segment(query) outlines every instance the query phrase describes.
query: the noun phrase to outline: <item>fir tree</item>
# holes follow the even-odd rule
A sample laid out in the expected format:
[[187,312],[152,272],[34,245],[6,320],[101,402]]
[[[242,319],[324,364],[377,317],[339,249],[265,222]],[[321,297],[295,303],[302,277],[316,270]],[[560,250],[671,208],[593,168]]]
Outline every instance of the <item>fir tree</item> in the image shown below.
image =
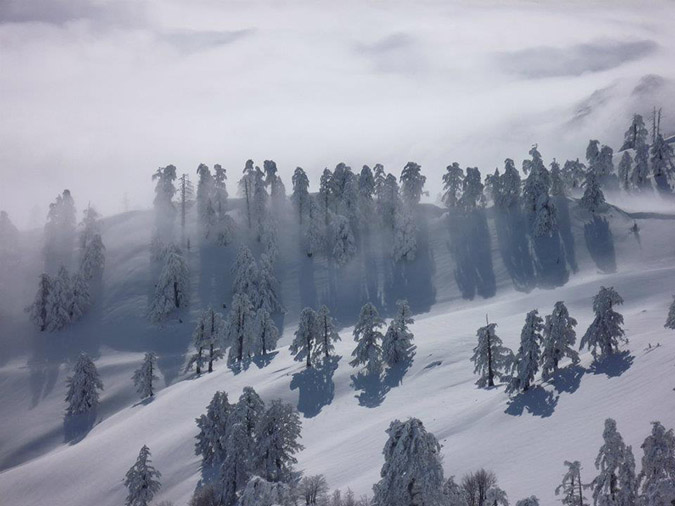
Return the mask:
[[305,360],[308,368],[312,366],[312,361],[318,332],[317,317],[317,313],[312,309],[307,307],[302,310],[299,320],[298,328],[294,334],[294,339],[288,350],[294,355],[295,360],[300,361]]
[[275,349],[279,338],[279,332],[275,324],[268,311],[261,307],[256,313],[255,324],[254,322],[255,336],[255,342],[254,347],[255,351],[263,356]]
[[156,355],[152,352],[145,353],[143,362],[140,368],[135,371],[132,377],[134,384],[141,399],[155,396],[154,395],[153,383],[159,379],[159,377],[155,375],[156,363]]
[[244,200],[245,204],[247,224],[249,230],[252,228],[253,222],[252,216],[253,212],[253,199],[255,188],[255,182],[256,176],[253,161],[249,159],[246,162],[243,171],[243,176],[239,182],[239,191]]
[[316,354],[321,355],[322,353],[327,360],[334,349],[334,343],[341,339],[336,329],[335,321],[330,314],[330,311],[326,305],[322,305],[316,313],[316,339],[315,344]]
[[239,364],[245,359],[249,358],[253,352],[254,348],[254,324],[255,314],[249,298],[246,294],[236,293],[233,298],[228,319],[227,332],[227,337],[226,341],[230,346],[228,357],[228,363],[231,365]]
[[279,296],[279,284],[274,272],[274,267],[269,255],[263,253],[260,258],[257,282],[257,300],[256,309],[263,308],[271,314],[278,313],[282,313],[284,309]]
[[557,214],[555,206],[550,198],[547,194],[542,194],[537,202],[533,226],[533,232],[535,237],[550,237],[557,231]]
[[562,171],[562,177],[565,183],[566,187],[575,190],[580,187],[585,178],[585,165],[577,159],[575,160],[567,160],[564,165]]
[[500,189],[499,198],[495,201],[495,205],[504,209],[510,209],[515,207],[519,202],[521,191],[521,178],[519,173],[515,166],[513,160],[507,158],[505,161],[505,168],[504,173],[500,176],[499,185]]
[[319,253],[323,251],[325,246],[324,239],[324,231],[319,207],[315,198],[310,197],[308,208],[308,224],[304,236],[305,248],[307,256],[311,258],[315,253]]
[[410,309],[406,299],[397,302],[398,309],[396,314],[390,323],[382,341],[382,352],[384,361],[391,367],[399,363],[410,361],[414,355],[415,347],[412,343],[414,337],[408,326],[414,323]]
[[94,234],[84,248],[81,259],[80,266],[80,272],[84,277],[88,281],[102,274],[105,266],[105,248],[100,234]]
[[562,172],[559,163],[554,159],[550,166],[551,184],[550,194],[553,196],[563,197],[566,195],[566,191],[565,184],[562,177]]
[[124,482],[129,492],[125,502],[126,506],[147,506],[151,503],[154,496],[159,490],[161,486],[159,480],[162,474],[151,465],[150,450],[145,444],[141,449],[135,464],[127,471]]
[[522,193],[523,209],[529,213],[536,213],[538,204],[542,196],[548,196],[551,183],[550,176],[543,162],[542,158],[535,145],[529,152],[533,160],[523,160],[523,172],[528,175],[525,181]]
[[394,234],[392,248],[392,255],[394,262],[405,260],[410,262],[414,260],[416,255],[417,250],[416,227],[413,215],[405,202],[399,199],[395,209],[394,222]]
[[234,277],[232,288],[233,294],[243,294],[247,295],[252,303],[258,300],[258,283],[259,275],[258,266],[253,255],[248,247],[242,246],[239,250],[232,271]]
[[485,202],[484,193],[483,195],[484,186],[481,180],[481,175],[478,168],[467,167],[466,171],[466,175],[463,181],[462,191],[462,195],[459,202],[460,207],[466,210],[470,210],[480,206],[483,206]]
[[675,166],[673,163],[673,150],[670,144],[666,142],[662,135],[658,133],[651,147],[651,159],[650,159],[654,181],[658,190],[668,194],[673,190],[668,182],[675,174]]
[[595,173],[589,170],[585,183],[585,190],[583,195],[579,202],[580,206],[589,212],[594,213],[604,208],[606,204],[604,194],[601,189],[596,176]]
[[89,290],[89,286],[84,277],[79,273],[77,273],[71,277],[71,283],[72,295],[70,299],[69,313],[70,321],[77,321],[84,315],[91,305],[91,300]]
[[424,193],[423,188],[427,178],[421,174],[421,166],[413,162],[408,162],[404,168],[399,179],[401,184],[401,194],[403,199],[409,206],[413,206],[419,203],[422,195]]
[[618,176],[620,188],[626,191],[630,191],[632,188],[632,181],[631,177],[632,173],[633,159],[628,151],[624,151],[618,167]]
[[196,374],[200,375],[204,366],[208,363],[208,372],[213,372],[213,362],[222,357],[223,353],[220,346],[224,338],[225,330],[225,322],[221,314],[214,311],[212,307],[210,307],[201,313],[192,337],[196,352],[190,359],[187,366],[187,371],[194,366],[196,370]]
[[645,144],[636,147],[633,171],[631,176],[632,186],[638,190],[644,191],[651,189],[649,161],[649,147]]
[[175,310],[186,307],[189,301],[189,275],[187,263],[180,249],[174,245],[170,245],[166,250],[164,257],[164,264],[161,271],[158,282],[155,287],[155,292],[149,308],[149,319],[154,322],[159,322],[163,320],[171,313]]
[[47,299],[47,330],[52,331],[56,331],[64,329],[71,321],[70,313],[73,297],[72,287],[70,277],[66,268],[62,266],[59,270],[58,275],[52,278],[52,282]]
[[600,291],[593,299],[593,309],[595,313],[595,318],[582,338],[580,344],[581,349],[588,347],[596,359],[610,355],[617,351],[620,342],[628,342],[624,335],[626,334],[622,328],[624,317],[613,309],[616,305],[623,304],[623,300],[613,287],[607,288],[601,287]]
[[570,462],[565,460],[564,465],[567,466],[567,471],[563,477],[562,482],[555,490],[556,495],[562,495],[561,503],[565,506],[584,506],[583,486],[581,482],[581,465],[579,461]]
[[393,421],[387,431],[389,437],[383,451],[385,461],[380,473],[381,479],[373,488],[374,494],[372,502],[373,506],[399,506],[422,505],[436,506],[442,504],[443,469],[441,464],[440,445],[433,434],[427,432],[420,420],[412,418],[405,422]]
[[633,117],[630,127],[625,133],[624,142],[620,150],[621,151],[629,149],[637,149],[638,147],[646,144],[649,132],[644,123],[643,117],[636,113]]
[[310,195],[308,190],[309,188],[309,180],[306,174],[302,168],[297,167],[294,172],[292,179],[293,190],[291,199],[297,211],[300,225],[302,225],[304,217],[309,213],[309,207]]
[[78,358],[74,366],[72,376],[68,377],[66,381],[67,387],[66,402],[68,403],[67,416],[87,413],[97,408],[99,403],[99,395],[98,390],[103,390],[103,384],[94,363],[86,353],[81,353]]
[[539,368],[539,362],[541,353],[540,344],[542,340],[543,320],[538,314],[538,310],[532,310],[527,314],[525,324],[521,332],[520,346],[516,354],[513,366],[513,376],[510,384],[507,389],[507,392],[524,392],[529,389]]
[[476,383],[480,387],[493,387],[495,378],[501,381],[508,378],[508,371],[511,369],[513,361],[513,353],[508,348],[504,347],[502,341],[496,334],[495,330],[497,323],[490,323],[483,327],[479,328],[477,332],[478,342],[471,359],[475,366],[474,373],[481,375]]
[[379,329],[384,326],[384,322],[380,317],[378,312],[374,305],[370,303],[366,303],[361,310],[358,321],[353,330],[354,340],[358,344],[352,354],[354,358],[349,364],[353,367],[358,367],[364,365],[369,374],[380,374],[382,366],[382,353],[381,342],[383,338],[382,334]]
[[355,239],[348,219],[340,215],[334,215],[331,226],[332,232],[332,256],[335,262],[339,266],[344,266],[353,258],[356,253],[356,248]]
[[560,360],[566,357],[571,359],[573,364],[579,363],[579,355],[573,348],[576,341],[576,333],[574,328],[577,324],[577,320],[571,317],[563,301],[558,301],[555,304],[552,314],[546,316],[545,323],[543,330],[543,342],[541,360],[542,377],[544,380],[548,379],[557,372]]
[[457,161],[446,167],[446,172],[443,176],[443,189],[444,191],[442,197],[443,203],[449,208],[454,207],[458,207],[461,196],[461,192],[463,184],[464,174]]
[[176,209],[173,202],[173,198],[177,191],[174,183],[177,177],[176,171],[176,167],[172,165],[164,167],[160,167],[151,178],[156,181],[154,204],[156,226],[154,234],[156,238],[163,240],[172,240],[171,233],[175,219]]
[[623,464],[620,466],[617,477],[619,489],[618,494],[618,504],[621,506],[633,506],[637,504],[638,498],[638,482],[636,472],[635,460],[631,446],[627,446],[625,452]]
[[41,331],[45,331],[49,324],[49,312],[48,312],[50,293],[52,285],[52,280],[48,274],[42,273],[39,278],[38,289],[32,304],[26,308],[26,312],[28,312],[31,322],[37,326]]
[[83,212],[84,216],[80,225],[82,229],[80,233],[79,242],[80,249],[84,250],[89,242],[92,240],[95,235],[100,235],[100,229],[98,219],[100,216],[98,212],[89,204]]
[[243,424],[236,421],[230,428],[226,440],[226,455],[220,470],[219,482],[222,486],[221,504],[225,506],[231,506],[235,504],[238,498],[238,493],[246,484],[250,477],[250,445],[247,433]]
[[210,465],[214,463],[220,464],[224,461],[226,454],[226,440],[229,424],[228,426],[229,417],[234,407],[229,403],[227,393],[223,392],[216,392],[214,395],[207,408],[207,412],[195,420],[200,431],[196,437],[197,441],[195,445],[195,453],[202,456],[203,465]]
[[60,265],[69,265],[72,254],[75,238],[76,214],[75,206],[70,191],[66,189],[56,199],[54,203],[50,204],[47,220],[44,231],[45,237],[44,253],[49,272],[51,272]]
[[627,449],[621,435],[617,430],[616,423],[613,419],[607,417],[603,434],[604,442],[600,449],[597,457],[595,461],[595,465],[600,474],[594,479],[590,485],[592,489],[594,504],[617,506],[621,506],[619,499],[620,484],[618,476],[625,462]]
[[675,499],[675,435],[672,429],[667,430],[659,421],[652,422],[652,431],[641,446],[644,453],[642,460],[642,469],[638,477],[641,485],[641,498],[645,506],[658,506],[671,504]]
[[[197,186],[196,203],[197,201],[197,210],[200,221],[203,227],[209,220],[209,206],[213,209],[211,202],[215,188],[214,179],[208,166],[202,163],[200,163],[196,171],[199,178]],[[205,227],[208,232],[209,227]]]

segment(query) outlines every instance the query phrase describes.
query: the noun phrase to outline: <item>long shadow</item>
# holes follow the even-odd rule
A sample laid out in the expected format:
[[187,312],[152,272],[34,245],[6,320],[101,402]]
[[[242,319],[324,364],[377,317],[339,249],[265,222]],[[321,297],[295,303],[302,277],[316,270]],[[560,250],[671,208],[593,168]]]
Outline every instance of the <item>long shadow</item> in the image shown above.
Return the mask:
[[383,383],[387,387],[387,391],[392,388],[394,388],[401,385],[403,381],[405,375],[413,363],[413,358],[399,363],[387,368],[384,378]]
[[92,410],[91,412],[87,413],[66,416],[63,423],[64,431],[64,442],[68,443],[72,445],[76,444],[86,437],[95,424],[97,416],[97,410]]
[[593,260],[601,271],[605,273],[612,273],[616,271],[616,258],[613,235],[609,226],[609,222],[604,218],[594,215],[592,220],[584,225],[584,237],[589,252]]
[[341,357],[332,356],[313,367],[307,368],[300,372],[293,375],[290,385],[290,390],[299,390],[298,404],[297,409],[306,418],[311,418],[318,415],[323,407],[328,405],[333,401],[335,387],[332,379]]
[[300,260],[299,280],[299,288],[300,308],[309,307],[313,307],[316,305],[318,296],[317,293],[315,278],[315,267],[313,258],[308,258],[304,253],[300,253],[305,257]]
[[494,215],[498,242],[502,260],[517,290],[528,292],[532,290],[536,285],[535,273],[527,236],[527,224],[518,206],[508,210],[494,209]]
[[575,240],[572,232],[570,212],[569,211],[569,202],[566,196],[558,196],[552,198],[557,212],[557,217],[559,233],[563,243],[567,263],[572,272],[578,272],[578,267],[575,251]]
[[548,391],[539,385],[534,385],[528,391],[520,393],[511,398],[504,413],[514,416],[520,416],[526,411],[534,416],[545,418],[550,416],[554,413],[558,400],[558,396],[554,396],[552,392]]
[[604,374],[610,377],[619,377],[631,367],[635,357],[628,351],[622,351],[624,352],[615,353],[594,362],[589,369],[589,372],[596,374]]
[[358,400],[360,406],[371,408],[379,406],[384,400],[390,388],[385,382],[382,374],[373,373],[361,372],[351,376],[352,383],[351,386],[357,391],[361,392],[355,396]]
[[274,358],[278,355],[279,351],[272,351],[262,356],[256,356],[251,359],[251,362],[256,365],[259,369],[263,368],[270,364]]
[[586,369],[578,365],[571,365],[571,366],[560,369],[558,371],[553,377],[550,382],[558,393],[574,393],[579,388],[582,377],[586,373]]
[[569,280],[569,274],[566,264],[565,252],[562,246],[558,232],[554,231],[550,236],[534,237],[531,238],[535,255],[535,268],[537,276],[538,285],[543,288],[553,288],[562,286]]

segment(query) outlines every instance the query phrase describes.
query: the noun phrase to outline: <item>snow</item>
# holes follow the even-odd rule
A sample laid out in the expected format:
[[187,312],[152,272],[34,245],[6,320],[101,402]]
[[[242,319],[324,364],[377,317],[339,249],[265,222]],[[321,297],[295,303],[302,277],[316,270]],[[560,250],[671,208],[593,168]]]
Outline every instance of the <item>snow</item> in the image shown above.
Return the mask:
[[[350,323],[339,331],[343,339],[335,343],[335,353],[341,357],[336,368],[311,368],[294,361],[288,350],[304,300],[297,279],[307,257],[282,244],[280,281],[286,313],[277,355],[264,367],[254,364],[235,375],[223,361],[215,362],[215,372],[197,377],[182,372],[195,317],[211,300],[205,300],[210,289],[228,298],[226,279],[236,252],[235,245],[216,255],[200,254],[197,248],[187,253],[195,293],[190,321],[171,320],[158,327],[147,322],[144,312],[154,281],[149,256],[152,215],[141,211],[103,219],[102,234],[107,250],[103,289],[84,318],[62,333],[38,333],[19,313],[0,328],[0,343],[20,337],[26,344],[23,350],[0,359],[0,482],[3,505],[121,505],[126,494],[122,479],[145,443],[151,449],[155,468],[162,473],[162,487],[155,499],[186,504],[199,478],[199,457],[194,454],[195,418],[202,414],[216,391],[225,390],[233,402],[246,386],[253,386],[266,403],[276,397],[300,407],[304,450],[298,456],[298,467],[310,474],[324,473],[331,488],[351,487],[357,494],[370,493],[378,480],[390,421],[415,416],[440,440],[445,476],[459,476],[483,466],[494,471],[511,500],[536,495],[544,505],[555,503],[554,491],[565,472],[564,460],[581,460],[584,483],[595,477],[593,462],[602,442],[604,419],[614,418],[626,444],[633,446],[638,463],[643,455],[639,447],[651,430],[650,421],[659,420],[668,428],[675,426],[675,333],[663,327],[675,286],[675,216],[642,214],[638,219],[640,242],[630,230],[634,217],[612,207],[607,215],[613,235],[618,272],[606,274],[597,269],[584,244],[583,222],[588,217],[574,205],[571,209],[579,269],[564,286],[551,290],[535,289],[528,293],[515,291],[500,256],[493,220],[489,220],[497,293],[493,298],[462,300],[453,277],[454,264],[447,250],[448,231],[438,211],[427,206],[434,266],[433,283],[435,298],[409,328],[415,334],[416,357],[399,385],[386,379],[356,392],[351,376],[358,372],[348,364],[354,345]],[[581,336],[593,319],[592,299],[601,286],[613,286],[626,302],[618,310],[624,315],[629,354],[605,369],[593,370],[590,352],[581,352],[579,368],[567,369],[548,385],[538,379],[528,393],[509,400],[502,385],[494,389],[477,389],[471,356],[478,329],[489,315],[505,345],[516,350],[526,313],[535,308],[544,316],[562,299],[578,323],[577,334]],[[96,424],[83,437],[64,442],[65,381],[80,350],[91,354],[104,384]],[[158,353],[159,388],[153,401],[140,402],[130,378],[150,349]],[[26,265],[20,274],[30,282],[31,290],[19,290],[12,307],[31,302],[38,276]],[[196,278],[200,261],[211,262],[201,267],[220,273],[218,289],[200,287]],[[323,294],[324,275],[317,269],[317,294]],[[37,238],[24,234],[25,245]],[[352,276],[347,265],[343,278]]]

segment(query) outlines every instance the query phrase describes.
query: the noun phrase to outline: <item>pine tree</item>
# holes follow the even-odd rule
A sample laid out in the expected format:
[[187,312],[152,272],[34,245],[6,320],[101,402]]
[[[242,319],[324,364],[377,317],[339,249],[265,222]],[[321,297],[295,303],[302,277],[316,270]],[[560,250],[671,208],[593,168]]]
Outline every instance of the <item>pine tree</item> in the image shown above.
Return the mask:
[[322,222],[320,209],[315,198],[310,197],[308,208],[308,222],[304,237],[305,247],[307,256],[311,258],[316,253],[324,251],[325,246],[324,235],[324,231]]
[[105,248],[100,234],[94,234],[84,248],[81,259],[80,266],[80,271],[86,280],[88,281],[102,274],[105,266]]
[[242,423],[234,423],[230,428],[226,440],[226,455],[220,470],[219,483],[222,484],[222,492],[221,501],[224,506],[231,506],[235,504],[238,498],[238,493],[246,484],[250,477],[250,462],[251,454],[249,453],[250,447],[247,433]]
[[196,437],[197,441],[195,445],[195,453],[202,456],[203,465],[209,465],[215,463],[219,464],[224,461],[226,454],[226,440],[229,424],[229,417],[234,407],[229,403],[227,393],[225,392],[216,392],[214,395],[207,408],[207,412],[195,420],[200,431]]
[[330,314],[330,311],[326,305],[322,305],[316,313],[316,337],[315,346],[316,354],[320,356],[322,353],[327,360],[334,349],[334,343],[341,339],[336,329],[335,321]]
[[496,334],[495,330],[497,323],[490,323],[483,327],[479,328],[477,332],[478,342],[471,359],[475,366],[474,373],[481,375],[476,383],[481,388],[486,386],[493,387],[495,378],[501,381],[508,378],[508,371],[511,369],[513,361],[513,353],[508,348],[504,347],[502,341]]
[[613,506],[620,506],[619,497],[620,484],[618,476],[625,462],[627,449],[621,435],[617,430],[616,423],[613,419],[607,417],[603,434],[604,442],[600,449],[597,457],[595,461],[595,466],[599,471],[599,475],[590,483],[593,493],[594,504]]
[[674,189],[670,186],[669,181],[675,174],[675,166],[673,162],[674,155],[672,146],[663,138],[662,134],[658,133],[651,147],[651,162],[653,177],[658,190],[669,194]]
[[271,314],[278,313],[282,313],[284,309],[279,297],[279,284],[274,271],[274,267],[270,257],[267,254],[263,253],[260,258],[257,282],[257,300],[256,309],[264,309]]
[[526,212],[531,213],[536,213],[537,209],[537,205],[543,195],[548,196],[551,184],[550,176],[543,162],[542,158],[535,145],[529,152],[533,160],[523,160],[523,172],[528,175],[524,184],[522,194],[523,207]]
[[255,180],[256,176],[253,161],[249,159],[246,162],[243,171],[243,176],[239,182],[239,189],[240,195],[244,198],[245,204],[247,224],[249,231],[252,227],[253,223],[252,214],[253,216],[253,199],[255,187]]
[[395,208],[394,223],[394,232],[392,248],[392,256],[395,263],[404,260],[409,262],[414,260],[416,255],[417,249],[416,227],[413,215],[407,204],[403,201],[399,199]]
[[255,314],[249,298],[246,294],[236,293],[233,298],[228,318],[227,333],[227,337],[226,341],[230,346],[228,357],[228,363],[231,365],[239,364],[245,359],[249,358],[253,352],[254,346],[254,324]]
[[89,286],[84,277],[79,273],[72,276],[71,283],[72,295],[70,300],[69,313],[70,321],[77,321],[84,315],[91,305],[91,300],[89,290]]
[[232,271],[234,277],[232,288],[233,294],[243,294],[247,295],[252,303],[258,300],[258,283],[259,275],[258,266],[249,248],[243,245],[239,250]]
[[47,330],[52,331],[56,331],[64,329],[71,322],[70,311],[73,298],[72,293],[72,287],[70,277],[66,268],[62,266],[59,270],[58,275],[53,278],[47,301]]
[[571,317],[563,301],[558,301],[555,304],[552,314],[546,316],[545,323],[543,330],[543,342],[541,360],[542,377],[545,381],[557,372],[560,360],[566,357],[570,358],[573,364],[579,364],[579,355],[573,348],[576,341],[576,333],[574,328],[577,324],[577,320]]
[[464,177],[462,189],[462,195],[459,202],[460,207],[467,211],[484,205],[485,199],[483,192],[484,186],[481,180],[481,174],[478,168],[467,167],[466,172],[466,176]]
[[309,207],[310,195],[308,190],[309,188],[309,180],[305,172],[301,167],[297,167],[294,172],[292,179],[293,190],[291,199],[297,211],[300,225],[303,225],[303,218],[309,213]]
[[239,499],[239,506],[292,506],[294,505],[290,488],[286,483],[270,482],[258,476],[252,476],[248,481]]
[[304,448],[298,441],[300,437],[301,427],[300,418],[292,405],[284,403],[280,400],[272,400],[256,425],[255,432],[256,447],[255,449],[256,461],[254,466],[260,473],[262,477],[271,482],[291,483],[294,477],[294,465],[298,462],[294,455]]
[[523,499],[519,500],[516,502],[516,506],[539,506],[539,501],[537,497],[535,496],[530,496],[530,497]]
[[513,366],[513,376],[511,382],[507,388],[507,392],[524,392],[529,389],[539,368],[539,362],[541,353],[540,344],[542,340],[543,320],[538,314],[538,310],[532,310],[527,314],[525,324],[521,332],[520,346],[516,354]]
[[261,307],[256,313],[255,324],[254,322],[255,336],[255,341],[254,348],[257,354],[264,356],[275,349],[279,338],[279,332],[275,324],[268,311]]
[[177,191],[174,183],[177,177],[176,171],[176,167],[172,165],[164,167],[160,167],[151,178],[156,181],[154,204],[155,216],[156,223],[155,236],[163,241],[172,240],[171,234],[176,214],[176,209],[173,202],[173,198]]
[[194,366],[196,370],[196,374],[200,375],[204,366],[208,363],[208,372],[213,372],[213,362],[223,357],[223,353],[220,347],[223,341],[226,327],[225,321],[220,313],[215,312],[213,308],[209,307],[201,314],[196,327],[193,333],[193,342],[196,352],[190,359],[187,366],[187,371]]
[[288,350],[294,355],[295,360],[300,361],[305,360],[308,368],[312,366],[315,344],[319,331],[317,323],[317,313],[312,309],[307,307],[302,310],[299,320],[298,328],[294,334],[294,339]]
[[408,162],[404,168],[399,179],[401,184],[401,194],[404,201],[408,206],[413,206],[419,203],[422,195],[424,193],[423,188],[427,178],[421,174],[421,166],[413,162]]
[[596,176],[595,173],[589,170],[585,183],[585,190],[583,195],[579,202],[580,206],[589,212],[594,213],[604,208],[606,204],[604,194],[601,189]]
[[442,504],[443,469],[441,464],[440,445],[433,434],[427,432],[420,420],[412,418],[404,422],[394,420],[387,431],[389,437],[383,451],[385,461],[380,473],[381,479],[373,488],[374,493],[372,506],[400,506],[421,505],[438,506]]
[[621,190],[622,189],[625,191],[630,191],[632,188],[632,181],[631,177],[632,173],[633,159],[628,151],[624,151],[618,167],[618,177]]
[[582,338],[580,344],[581,350],[585,347],[590,349],[595,359],[610,355],[617,351],[620,342],[628,342],[624,335],[625,333],[621,326],[623,325],[624,317],[613,309],[616,305],[623,304],[623,300],[613,287],[607,288],[601,287],[600,291],[593,299],[593,309],[596,315],[593,321]]
[[500,176],[499,185],[500,189],[499,198],[495,201],[495,205],[504,209],[510,209],[515,207],[519,202],[521,191],[521,177],[512,159],[505,159],[505,168],[504,173]]
[[81,250],[85,249],[88,243],[92,240],[95,235],[100,235],[100,229],[98,221],[100,217],[99,213],[89,204],[83,212],[84,216],[80,225],[82,229],[80,233],[79,242],[79,246]]
[[145,353],[143,362],[140,368],[135,371],[132,377],[134,384],[141,399],[155,396],[154,395],[153,383],[159,379],[159,377],[155,375],[156,363],[156,355],[152,352]]
[[66,381],[67,387],[66,401],[68,404],[67,415],[74,415],[86,413],[96,409],[99,403],[99,395],[98,390],[103,390],[103,384],[94,363],[86,353],[81,353],[78,358],[74,366],[72,376],[68,377]]
[[380,317],[378,312],[374,305],[370,303],[366,303],[361,310],[358,321],[353,330],[354,340],[358,344],[352,353],[354,359],[349,363],[353,367],[358,367],[364,365],[369,374],[380,374],[382,367],[382,352],[381,343],[383,336],[379,329],[384,326],[384,322]]
[[564,465],[567,466],[567,471],[563,477],[562,482],[555,490],[555,494],[558,495],[562,494],[562,498],[561,501],[564,506],[584,506],[583,486],[581,482],[581,465],[579,461],[570,462],[565,460]]
[[547,194],[542,194],[537,202],[533,227],[533,232],[535,237],[550,237],[557,231],[557,214],[555,206],[550,198]]
[[454,207],[458,207],[461,196],[461,190],[463,185],[464,173],[457,162],[454,162],[446,168],[446,172],[443,176],[443,189],[444,191],[442,197],[443,203],[449,208]]
[[618,504],[621,506],[633,506],[637,504],[638,496],[638,482],[636,472],[635,460],[631,446],[627,446],[625,452],[624,461],[619,469],[617,477],[619,489],[618,494]]
[[634,161],[635,163],[631,177],[632,185],[638,190],[644,191],[651,189],[649,161],[649,145],[643,144],[636,147],[635,157]]
[[252,446],[255,438],[255,430],[265,411],[265,404],[255,390],[251,386],[243,387],[242,393],[238,400],[237,404],[234,406],[233,415],[235,423],[242,423]]
[[125,502],[126,506],[147,506],[151,503],[154,496],[159,490],[161,486],[159,480],[162,474],[151,465],[150,450],[145,444],[141,449],[135,464],[130,468],[125,477],[124,484],[127,488],[129,492]]
[[641,446],[644,452],[642,459],[642,469],[638,478],[641,485],[641,498],[645,506],[658,506],[671,504],[675,499],[675,435],[672,429],[667,430],[659,421],[652,422],[652,431]]
[[398,309],[396,314],[390,323],[382,341],[382,352],[384,360],[390,367],[403,362],[410,361],[414,355],[415,351],[415,347],[412,343],[414,337],[408,326],[414,323],[410,309],[407,300],[396,301]]
[[562,171],[562,176],[567,188],[575,190],[580,187],[585,178],[585,172],[586,168],[584,164],[579,161],[579,159],[574,160],[567,160],[564,165]]
[[649,132],[644,123],[643,117],[638,114],[634,114],[631,125],[625,133],[624,142],[620,150],[621,151],[628,149],[637,149],[638,146],[646,145]]
[[76,214],[75,206],[70,191],[66,189],[56,199],[54,203],[50,204],[47,220],[44,231],[45,238],[44,253],[45,259],[49,268],[54,269],[60,265],[69,265],[73,249],[75,238]]
[[341,215],[333,215],[331,227],[332,233],[332,256],[335,262],[339,266],[344,266],[353,258],[356,253],[356,248],[355,239],[348,219]]
[[164,256],[164,264],[161,271],[158,282],[155,287],[155,292],[148,312],[150,320],[154,322],[159,322],[163,320],[175,310],[186,307],[189,301],[189,273],[187,263],[180,249],[176,245],[171,245],[166,248]]
[[565,184],[562,177],[562,172],[559,163],[554,159],[550,166],[551,184],[550,194],[553,196],[560,196],[564,197],[566,195],[566,191]]
[[269,196],[267,192],[264,177],[264,173],[256,166],[254,174],[253,198],[252,209],[256,227],[258,241],[260,241],[262,230],[268,218],[268,207]]
[[49,323],[49,304],[50,294],[52,287],[52,280],[48,274],[42,273],[39,278],[38,289],[32,304],[25,309],[29,314],[29,317],[32,323],[36,325],[41,331],[47,330]]

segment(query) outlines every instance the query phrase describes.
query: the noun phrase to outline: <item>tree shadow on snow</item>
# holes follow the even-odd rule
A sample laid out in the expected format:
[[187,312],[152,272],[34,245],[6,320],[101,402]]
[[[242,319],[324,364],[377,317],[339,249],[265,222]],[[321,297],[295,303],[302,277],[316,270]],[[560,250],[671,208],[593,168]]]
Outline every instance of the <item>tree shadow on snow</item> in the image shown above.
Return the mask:
[[619,353],[615,353],[611,355],[595,361],[588,370],[594,374],[604,374],[610,377],[616,377],[620,376],[630,368],[635,358],[629,351],[624,351]]
[[580,386],[581,379],[586,372],[586,369],[578,365],[573,365],[558,370],[558,371],[549,382],[549,383],[553,385],[555,389],[558,393],[574,393]]
[[403,379],[412,364],[413,360],[411,359],[399,363],[387,368],[384,378],[383,383],[387,387],[387,391],[392,388],[394,388],[402,384]]
[[68,415],[64,417],[63,428],[64,426],[64,442],[68,443],[72,445],[76,444],[85,438],[95,424],[97,416],[97,411],[95,409],[87,413]]
[[360,406],[371,408],[379,406],[384,400],[387,393],[390,389],[389,385],[385,383],[383,375],[378,373],[368,373],[363,371],[351,376],[352,383],[351,386],[357,391],[361,392],[355,396],[358,400]]
[[306,418],[311,418],[319,414],[322,408],[330,404],[334,397],[334,392],[335,388],[333,380],[333,376],[338,367],[340,357],[333,356],[312,367],[306,368],[300,372],[293,375],[290,386],[291,391],[297,389],[299,392],[297,409]]
[[521,416],[525,410],[534,416],[538,416],[544,418],[551,416],[554,411],[558,401],[558,396],[538,385],[533,385],[528,391],[519,393],[510,399],[505,413],[514,416]]
[[272,351],[260,356],[256,356],[251,359],[251,362],[256,365],[260,370],[270,364],[273,359],[278,355],[279,351]]
[[601,271],[605,273],[612,273],[616,271],[616,259],[613,236],[607,220],[594,215],[592,220],[584,225],[584,237],[589,252],[593,260]]
[[516,290],[529,292],[536,286],[535,273],[527,236],[527,223],[518,207],[503,211],[495,210],[494,216],[499,248],[502,260],[512,280]]

